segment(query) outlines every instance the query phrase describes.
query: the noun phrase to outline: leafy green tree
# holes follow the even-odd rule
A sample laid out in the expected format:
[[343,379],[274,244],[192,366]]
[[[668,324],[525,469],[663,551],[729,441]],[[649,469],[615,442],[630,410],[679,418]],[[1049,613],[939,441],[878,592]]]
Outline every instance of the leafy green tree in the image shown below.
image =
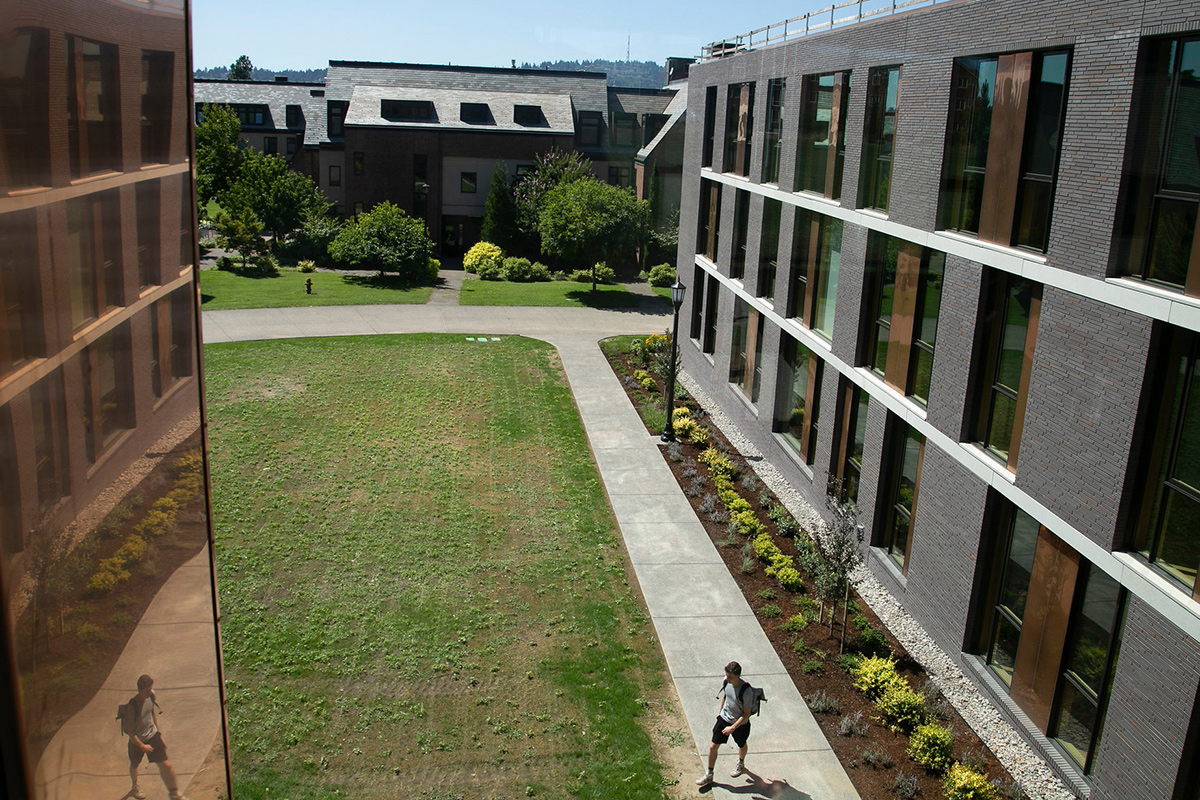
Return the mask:
[[592,177],[557,186],[548,193],[539,216],[539,228],[544,253],[560,257],[572,263],[593,262],[597,260],[618,264],[630,260],[643,237],[648,220],[648,204],[635,198],[632,192],[602,182]]
[[507,251],[517,242],[519,232],[517,228],[517,212],[508,178],[508,170],[506,162],[500,161],[495,165],[486,202],[480,240],[496,244]]
[[238,144],[240,122],[237,116],[228,106],[207,104],[202,109],[203,121],[197,124],[195,131],[196,149],[197,199],[203,205],[215,197],[228,191],[234,183],[244,155]]
[[230,81],[251,81],[254,67],[250,59],[247,55],[243,54],[238,57],[230,67],[227,78]]
[[537,157],[534,168],[519,181],[513,190],[517,216],[517,226],[522,236],[524,247],[534,254],[540,252],[539,236],[540,213],[549,192],[562,185],[593,177],[591,161],[574,151],[567,152],[552,150]]
[[253,149],[245,153],[234,183],[226,193],[218,198],[221,205],[243,205],[250,208],[276,240],[291,233],[300,227],[307,213],[323,214],[329,206],[320,190],[309,177],[291,170],[284,159],[276,154],[265,155]]
[[422,221],[407,215],[401,208],[385,201],[348,223],[330,244],[329,253],[334,260],[348,267],[378,269],[381,275],[385,272],[395,272],[403,279],[414,282],[433,280],[436,276],[436,267],[432,259],[433,246]]
[[244,204],[237,204],[225,208],[217,217],[215,224],[218,247],[237,251],[242,256],[242,268],[247,267],[248,258],[266,251],[266,244],[262,238],[264,226],[250,207]]

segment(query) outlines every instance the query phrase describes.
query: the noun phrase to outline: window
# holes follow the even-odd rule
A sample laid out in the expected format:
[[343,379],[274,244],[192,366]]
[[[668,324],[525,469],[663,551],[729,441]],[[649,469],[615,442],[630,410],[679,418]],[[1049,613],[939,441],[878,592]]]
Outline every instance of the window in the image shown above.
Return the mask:
[[717,86],[709,86],[706,90],[703,148],[701,167],[712,167],[713,157],[715,137],[715,127],[718,90]]
[[47,512],[70,492],[70,473],[68,459],[67,426],[62,372],[57,370],[48,377],[34,385],[30,391],[37,487],[38,508],[43,513]]
[[122,432],[133,427],[132,375],[129,362],[130,350],[128,322],[100,338],[83,350],[80,356],[84,394],[84,409],[85,447],[88,464],[94,464],[113,445]]
[[896,417],[889,415],[885,464],[888,471],[887,481],[880,493],[880,500],[883,506],[875,518],[880,520],[876,541],[906,574],[911,550],[913,522],[917,505],[920,475],[925,443],[923,436]]
[[4,176],[9,187],[50,185],[49,98],[45,88],[49,85],[49,37],[47,29],[21,29],[0,41],[0,142],[0,176]]
[[[955,59],[939,206],[941,228],[977,235],[982,240],[1046,251],[1066,100],[1069,52],[1065,50]],[[1022,143],[1020,152],[1014,148],[1019,135]]]
[[381,116],[390,121],[419,122],[437,122],[437,117],[433,101],[397,100],[382,99],[381,104]]
[[[1022,662],[1022,674],[1017,675],[1018,651],[1035,564],[1035,555],[1040,537],[1049,537],[1034,518],[1007,502],[992,498],[995,503],[996,529],[995,575],[990,577],[996,586],[989,590],[993,595],[985,637],[985,659],[992,671],[1011,689],[1016,675],[1019,688],[1034,683],[1033,674],[1023,674],[1034,665]],[[1039,578],[1050,574],[1047,559],[1053,551],[1049,549],[1043,555],[1043,562],[1039,569]],[[1055,539],[1050,538],[1046,546],[1050,548]],[[1039,622],[1043,612],[1039,607]]]
[[849,71],[804,77],[802,87],[801,130],[798,146],[795,191],[808,191],[833,199],[840,198],[845,148],[845,133],[851,78]]
[[161,230],[161,195],[159,181],[149,180],[136,183],[136,221],[139,288],[161,284],[161,250],[160,246]]
[[1200,133],[1200,121],[1193,110],[1200,106],[1200,37],[1144,41],[1139,58],[1130,122],[1122,200],[1123,210],[1118,242],[1119,261],[1125,274],[1162,284],[1195,295],[1200,295],[1200,247],[1195,247],[1196,225],[1200,202],[1200,178],[1194,144]]
[[612,185],[627,188],[631,186],[631,170],[629,167],[609,166],[608,182]]
[[779,364],[778,396],[774,428],[796,452],[805,464],[811,465],[814,461],[817,437],[823,361],[807,348],[788,335],[782,334]]
[[750,193],[745,191],[734,191],[734,229],[733,233],[734,237],[729,275],[732,279],[740,280],[744,278],[748,232],[748,226],[750,206]]
[[262,126],[268,123],[270,114],[268,106],[259,104],[235,104],[230,107],[238,117],[241,124],[244,127]]
[[296,153],[298,149],[299,137],[293,136],[285,137],[286,145],[286,153],[290,156]]
[[195,226],[193,215],[196,205],[191,179],[191,172],[180,177],[181,196],[179,224],[179,266],[181,270],[194,264],[196,255]]
[[477,172],[462,172],[460,175],[460,192],[474,194],[477,190]]
[[1009,471],[1015,471],[1041,302],[1041,285],[1010,274],[992,270],[986,278],[977,344],[982,356],[973,435],[993,456],[1005,462]]
[[328,172],[328,182],[331,187],[341,186],[341,165],[330,165]]
[[118,49],[115,45],[91,41],[69,34],[66,38],[67,48],[66,95],[67,99],[67,128],[72,178],[81,178],[100,172],[121,170],[122,163],[118,68]]
[[151,341],[151,378],[153,397],[160,398],[181,379],[192,374],[192,327],[190,297],[187,289],[181,289],[172,293],[169,298],[156,302],[150,313]]
[[353,152],[353,174],[356,176],[363,176],[365,173],[365,156],[364,152]]
[[643,116],[643,133],[641,145],[645,146],[649,145],[658,134],[669,119],[669,115],[661,114],[648,113]]
[[871,232],[868,239],[866,307],[874,313],[870,334],[865,338],[867,348],[865,362],[892,387],[924,404],[928,403],[934,347],[945,264],[945,254],[924,248],[906,241]]
[[141,98],[141,139],[142,163],[169,163],[172,107],[172,86],[174,78],[174,53],[163,51],[142,51]]
[[12,477],[0,482],[0,555],[9,557],[22,551],[25,545],[22,517],[20,482],[16,476],[20,476],[10,405],[0,405],[0,473]]
[[779,243],[779,231],[781,222],[782,204],[779,200],[764,199],[758,270],[756,282],[756,295],[768,299],[774,299]]
[[1195,597],[1197,590],[1197,571],[1200,566],[1200,334],[1165,325],[1155,331],[1151,352],[1159,355],[1148,362],[1146,399],[1147,410],[1142,412],[1148,441],[1140,470],[1142,477],[1135,482],[1135,506],[1133,548]]
[[900,67],[880,67],[870,69],[868,81],[859,206],[886,211],[888,207],[895,135],[900,71]]
[[705,282],[706,272],[698,265],[694,265],[691,296],[691,309],[689,329],[689,337],[693,340],[699,340],[703,329],[704,321],[705,297]]
[[723,171],[741,176],[748,176],[751,156],[751,137],[753,130],[754,83],[743,83],[728,86],[727,101],[724,162]]
[[119,190],[114,189],[66,201],[67,239],[66,244],[73,328],[77,330],[114,307],[124,305]]
[[364,203],[360,201],[354,203],[354,214],[356,217],[360,215],[364,212]]
[[465,123],[472,124],[495,124],[488,103],[480,103],[462,102],[460,105],[460,120]]
[[286,128],[296,128],[302,126],[302,113],[300,105],[292,104],[287,104],[285,110]]
[[778,184],[781,157],[784,105],[786,78],[776,78],[768,80],[767,113],[762,173],[762,183]]
[[602,115],[598,112],[586,111],[580,111],[578,117],[579,126],[578,137],[580,147],[591,148],[597,148],[601,146],[603,121]]
[[[413,216],[423,220],[426,216],[429,187],[428,181],[428,159],[427,154],[414,154],[413,159],[414,191]],[[356,207],[362,205],[356,203]]]
[[528,105],[516,104],[513,110],[513,120],[515,124],[527,127],[548,127],[549,124],[540,105]]
[[348,102],[342,101],[327,101],[327,119],[328,135],[332,138],[344,137],[344,123]]
[[278,154],[278,138],[275,136],[266,136],[263,140],[263,150],[264,154]]
[[39,247],[36,212],[29,210],[0,215],[0,240],[6,244],[0,251],[0,376],[15,370],[31,359],[45,355],[41,305]]
[[634,147],[638,145],[637,132],[637,119],[636,114],[625,112],[612,112],[612,141],[614,146],[623,147]]
[[761,386],[761,377],[764,318],[741,299],[737,297],[734,304],[734,312],[732,324],[732,340],[729,373],[729,382],[739,387],[752,404],[757,403]]
[[862,459],[868,415],[869,395],[849,380],[841,378],[838,389],[837,430],[835,437],[838,448],[833,461],[833,478],[841,501],[857,505],[862,469]]
[[714,276],[709,274],[704,297],[705,301],[705,317],[702,343],[702,352],[706,354],[711,355],[715,353],[716,334],[718,318],[717,318],[719,294],[719,280]]
[[803,209],[797,209],[794,220],[792,263],[788,317],[800,319],[802,323],[831,341],[832,335],[843,226],[842,221]]
[[719,242],[719,231],[721,212],[721,200],[722,184],[712,181],[701,180],[699,224],[697,247],[697,253],[703,254],[710,261],[715,263],[717,258]]

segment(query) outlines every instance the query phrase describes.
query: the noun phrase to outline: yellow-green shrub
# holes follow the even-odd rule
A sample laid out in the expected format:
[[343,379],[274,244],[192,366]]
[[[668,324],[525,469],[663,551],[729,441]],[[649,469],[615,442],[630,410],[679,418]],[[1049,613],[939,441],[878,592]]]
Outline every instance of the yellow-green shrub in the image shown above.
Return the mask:
[[692,429],[688,437],[688,441],[692,444],[699,446],[710,444],[711,438],[708,429],[700,424],[696,424]]
[[175,462],[174,467],[176,475],[181,477],[185,475],[198,475],[202,472],[203,466],[203,455],[198,451],[192,451],[183,455]]
[[728,512],[732,515],[744,512],[749,512],[753,510],[751,504],[735,492],[725,491],[726,497],[721,497],[725,505]]
[[737,532],[746,537],[755,537],[762,533],[766,532],[766,527],[757,517],[751,509],[747,508],[736,512],[731,512],[730,518]]
[[691,418],[691,410],[686,406],[676,406],[672,412],[672,418],[677,421],[683,418]]
[[474,274],[479,272],[482,265],[486,272],[488,268],[499,270],[503,262],[503,250],[498,246],[488,242],[479,242],[469,249],[463,260],[463,265],[466,272]]
[[146,514],[144,518],[134,528],[134,532],[143,538],[160,536],[170,531],[175,521],[175,516],[174,512],[167,513],[162,511],[151,509]]
[[942,786],[947,800],[999,800],[999,794],[996,789],[989,781],[987,777],[960,763],[955,763],[948,771],[943,781]]
[[122,567],[139,561],[145,553],[147,546],[146,541],[137,535],[132,535],[126,538],[122,545],[113,555],[113,559],[120,560]]
[[651,375],[645,370],[640,369],[635,371],[633,376],[646,391],[657,391],[657,384]]
[[949,768],[952,762],[953,742],[953,733],[947,728],[935,723],[918,726],[910,738],[907,754],[917,763],[933,773],[940,773]]
[[910,732],[926,721],[926,710],[924,698],[910,687],[901,679],[886,689],[875,703],[885,722],[893,732]]
[[880,697],[889,689],[898,684],[908,685],[898,674],[895,667],[896,661],[889,657],[873,657],[862,659],[852,672],[855,688],[865,693],[870,699],[874,700]]
[[776,578],[782,587],[789,592],[800,592],[803,588],[803,579],[799,571],[792,566],[783,566],[776,570]]
[[698,459],[709,467],[710,474],[715,475],[719,474],[731,479],[737,475],[738,470],[731,460],[715,448],[711,447],[702,452]]
[[764,574],[770,577],[777,577],[781,569],[788,568],[794,568],[794,560],[792,556],[786,555],[780,552],[770,558],[770,563],[764,570]]
[[774,557],[782,554],[780,550],[770,535],[766,533],[762,533],[753,539],[753,547],[755,555],[761,560],[769,562]]
[[169,514],[173,514],[177,511],[179,506],[168,496],[164,496],[152,504],[151,509]]

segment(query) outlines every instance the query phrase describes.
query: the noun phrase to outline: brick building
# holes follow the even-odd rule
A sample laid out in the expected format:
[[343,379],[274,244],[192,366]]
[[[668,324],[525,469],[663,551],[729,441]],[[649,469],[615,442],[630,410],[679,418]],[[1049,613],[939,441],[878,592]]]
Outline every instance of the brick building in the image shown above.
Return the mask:
[[678,264],[688,291],[681,319],[683,366],[817,509],[831,485],[855,502],[867,531],[867,566],[1079,795],[1106,798],[1200,798],[1197,691],[1200,680],[1200,480],[1190,471],[1200,458],[1195,397],[1200,337],[1200,81],[1200,4],[1154,0],[1058,4],[1034,0],[994,4],[957,0],[903,13],[877,15],[829,30],[827,15],[772,30],[713,44],[690,70]]

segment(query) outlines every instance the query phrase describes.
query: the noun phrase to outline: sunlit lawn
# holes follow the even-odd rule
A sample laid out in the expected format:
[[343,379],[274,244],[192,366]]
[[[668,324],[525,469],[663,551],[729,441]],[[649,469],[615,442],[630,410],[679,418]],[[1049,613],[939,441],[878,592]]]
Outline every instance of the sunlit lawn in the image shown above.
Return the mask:
[[591,293],[591,284],[569,281],[558,281],[525,283],[501,281],[484,281],[469,276],[464,282],[460,298],[460,305],[511,306],[549,306],[610,308],[633,307],[639,305],[639,298],[620,285],[597,285],[595,294]]
[[513,798],[518,797],[663,798],[663,774],[641,720],[646,709],[662,709],[667,676],[646,615],[631,591],[619,539],[573,401],[552,346],[516,337],[480,344],[456,335],[356,337],[205,346],[211,466],[233,775],[237,798]]
[[[201,271],[202,309],[209,310],[306,306],[396,304],[423,304],[429,301],[432,286],[412,286],[402,282],[395,276],[359,276],[328,272],[301,273],[291,268],[281,268],[278,276],[266,277],[209,269]],[[306,279],[312,279],[312,294],[306,293]]]

